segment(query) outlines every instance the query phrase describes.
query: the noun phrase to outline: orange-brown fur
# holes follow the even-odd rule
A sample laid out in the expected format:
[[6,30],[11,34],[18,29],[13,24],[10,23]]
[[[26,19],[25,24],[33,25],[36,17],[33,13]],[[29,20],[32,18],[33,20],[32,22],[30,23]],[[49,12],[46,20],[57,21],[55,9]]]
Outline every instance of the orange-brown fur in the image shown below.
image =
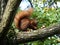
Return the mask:
[[14,21],[16,28],[23,30],[26,30],[28,28],[36,29],[36,23],[33,19],[29,19],[29,18],[31,15],[33,11],[33,9],[31,7],[29,10],[23,11],[17,13],[14,19]]

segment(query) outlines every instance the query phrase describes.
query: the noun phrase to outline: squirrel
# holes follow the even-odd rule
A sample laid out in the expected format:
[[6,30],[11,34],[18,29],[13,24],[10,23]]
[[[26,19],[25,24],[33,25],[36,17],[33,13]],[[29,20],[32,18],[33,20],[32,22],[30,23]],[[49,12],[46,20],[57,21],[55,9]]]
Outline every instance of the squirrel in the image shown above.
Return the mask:
[[36,20],[32,19],[29,19],[29,18],[33,12],[33,8],[28,9],[30,10],[22,11],[17,13],[14,19],[14,21],[16,28],[20,29],[21,30],[27,30],[27,28],[33,29],[37,29],[36,25],[37,27],[37,23]]

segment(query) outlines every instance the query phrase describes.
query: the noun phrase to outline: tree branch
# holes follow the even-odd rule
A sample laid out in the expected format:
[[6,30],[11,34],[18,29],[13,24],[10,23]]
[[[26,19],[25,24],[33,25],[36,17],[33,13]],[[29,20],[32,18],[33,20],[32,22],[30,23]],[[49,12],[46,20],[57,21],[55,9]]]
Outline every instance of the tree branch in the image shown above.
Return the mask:
[[[60,34],[60,23],[58,24],[54,24],[56,25],[50,26],[48,27],[43,29],[39,29],[29,32],[20,32],[16,34],[17,38],[15,39],[14,37],[11,41],[12,43],[17,44],[29,42],[33,41],[40,40],[40,41],[46,39],[48,37],[52,36],[56,34]],[[8,40],[6,41],[5,40],[7,39],[3,40],[3,41],[7,42],[8,44]],[[56,41],[59,42],[59,40]],[[3,43],[3,42],[2,41],[2,43]]]
[[17,43],[23,43],[31,41],[34,41],[40,39],[38,40],[42,40],[48,37],[53,35],[58,34],[60,33],[60,24],[55,24],[55,25],[47,27],[47,28],[35,30],[30,32],[21,32],[17,33]]

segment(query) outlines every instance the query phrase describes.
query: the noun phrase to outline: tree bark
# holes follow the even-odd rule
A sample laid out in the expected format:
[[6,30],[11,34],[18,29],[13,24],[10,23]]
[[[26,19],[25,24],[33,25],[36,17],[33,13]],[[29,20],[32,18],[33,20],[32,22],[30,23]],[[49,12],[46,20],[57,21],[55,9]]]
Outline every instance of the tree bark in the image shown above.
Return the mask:
[[43,40],[47,38],[48,37],[52,36],[56,34],[60,34],[60,24],[55,24],[55,25],[47,27],[47,28],[35,30],[30,32],[21,32],[17,33],[17,43],[23,43],[31,41],[39,40]]
[[6,5],[8,0],[0,0],[0,23],[2,18]]
[[7,33],[13,21],[14,17],[14,16],[19,5],[21,1],[22,0],[8,0],[8,2],[5,9],[5,12],[4,12],[2,20],[0,24],[0,37],[2,37],[6,36]]
[[[60,23],[58,23],[56,24],[52,26],[52,25],[46,28],[42,29],[38,29],[33,31],[21,32],[16,33],[16,37],[17,35],[16,39],[12,39],[10,42],[18,44],[23,43],[25,43],[33,41],[40,40],[41,41],[46,39],[47,38],[52,36],[56,34],[60,34]],[[8,41],[9,40],[5,41],[7,39],[3,40],[4,41],[7,43]],[[59,42],[59,41],[60,40],[56,41]],[[3,43],[3,42],[2,41],[2,43]]]

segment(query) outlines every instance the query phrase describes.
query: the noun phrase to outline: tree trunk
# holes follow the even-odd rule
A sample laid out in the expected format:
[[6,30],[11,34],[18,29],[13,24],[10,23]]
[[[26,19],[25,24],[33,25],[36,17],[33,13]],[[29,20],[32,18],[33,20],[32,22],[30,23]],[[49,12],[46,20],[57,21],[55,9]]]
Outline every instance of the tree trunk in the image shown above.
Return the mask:
[[0,38],[2,38],[3,39],[6,35],[14,19],[14,16],[19,5],[21,1],[22,0],[8,0],[8,2],[5,9],[2,20],[0,24]]

